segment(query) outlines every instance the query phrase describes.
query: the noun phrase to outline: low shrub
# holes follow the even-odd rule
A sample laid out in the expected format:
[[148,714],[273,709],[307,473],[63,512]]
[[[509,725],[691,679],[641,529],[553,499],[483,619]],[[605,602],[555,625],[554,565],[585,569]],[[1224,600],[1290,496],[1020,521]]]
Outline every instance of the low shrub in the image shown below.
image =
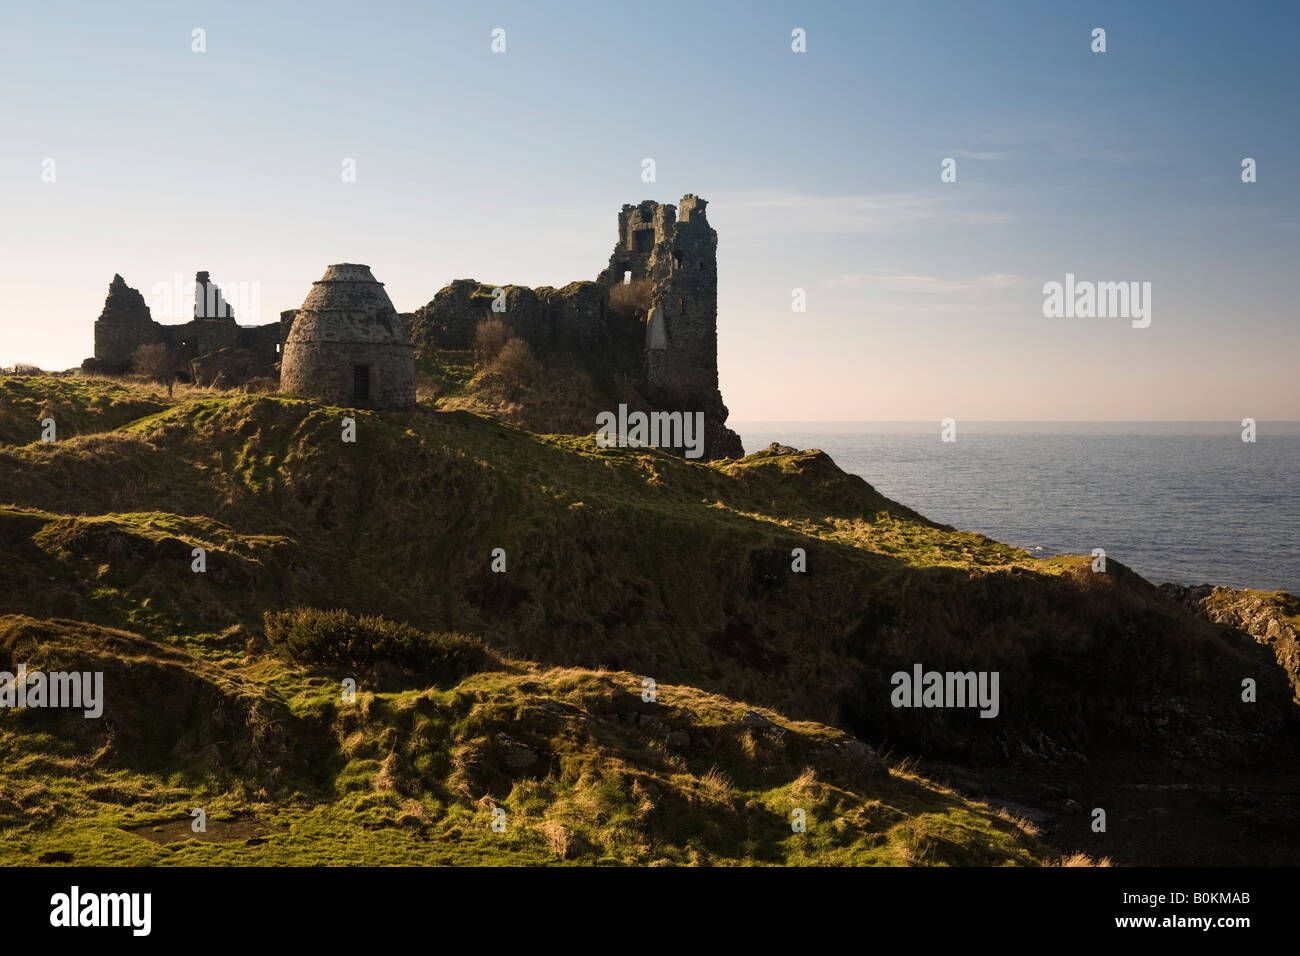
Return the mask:
[[532,384],[541,374],[542,366],[524,339],[512,338],[507,341],[491,364],[490,370],[500,375],[508,382],[515,385],[524,386]]
[[486,669],[492,663],[489,653],[476,639],[454,633],[426,632],[405,623],[372,616],[355,616],[342,609],[297,608],[278,612],[266,612],[264,618],[267,639],[277,654],[299,663],[339,667],[373,668],[383,665],[391,665],[435,683],[454,683],[473,673]]
[[504,322],[500,318],[488,317],[479,321],[476,327],[474,345],[474,352],[480,362],[485,364],[495,359],[510,339],[510,333]]

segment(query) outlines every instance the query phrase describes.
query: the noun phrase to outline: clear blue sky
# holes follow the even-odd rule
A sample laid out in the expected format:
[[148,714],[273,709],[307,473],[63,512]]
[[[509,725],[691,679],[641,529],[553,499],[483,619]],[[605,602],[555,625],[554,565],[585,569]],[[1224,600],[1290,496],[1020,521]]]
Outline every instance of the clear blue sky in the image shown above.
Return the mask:
[[[1300,260],[1299,5],[1235,3],[635,3],[170,3],[48,3],[11,6],[0,34],[3,136],[0,140],[0,359],[68,368],[92,352],[92,326],[114,271],[143,292],[206,268],[220,284],[259,283],[263,321],[298,305],[329,262],[368,262],[401,311],[415,310],[454,277],[537,285],[591,278],[607,263],[621,203],[704,195],[719,238],[719,361],[723,393],[735,419],[1300,419],[1296,274]],[[1045,319],[1042,286],[1069,273],[1088,280],[1152,282],[1152,326],[1134,330],[1125,319]],[[1242,157],[1258,161],[1258,183],[1241,183]],[[940,183],[942,158],[957,159],[957,183]],[[1107,53],[1090,52],[1092,28],[1107,30]],[[793,28],[807,30],[807,53],[790,52]],[[657,183],[641,182],[642,158],[656,159]],[[790,311],[793,288],[806,289],[808,312]],[[491,53],[491,30],[506,30],[506,53]],[[206,30],[207,53],[191,52],[193,28]],[[343,159],[356,159],[357,182],[341,182]],[[56,182],[40,181],[44,159],[55,159]]]

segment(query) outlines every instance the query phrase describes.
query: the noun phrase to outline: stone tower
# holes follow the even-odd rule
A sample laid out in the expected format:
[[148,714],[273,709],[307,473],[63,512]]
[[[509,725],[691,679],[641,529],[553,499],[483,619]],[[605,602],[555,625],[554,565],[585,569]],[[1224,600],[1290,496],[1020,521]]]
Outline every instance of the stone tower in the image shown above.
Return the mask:
[[281,389],[284,393],[347,407],[375,409],[409,409],[415,405],[414,353],[408,330],[383,288],[365,264],[338,264],[329,266],[322,279],[315,283],[295,316],[285,344],[281,369]]
[[707,457],[738,457],[744,454],[738,436],[724,425],[728,413],[718,387],[717,354],[717,234],[706,219],[707,201],[687,193],[676,207],[651,201],[623,205],[618,221],[619,239],[606,269],[596,280],[610,288],[622,282],[647,282],[650,286],[645,320],[644,357],[646,382],[666,409],[703,410],[705,415]]
[[646,201],[636,205],[624,205],[619,216],[619,241],[611,257],[609,267],[597,280],[609,285],[645,280],[651,283],[650,304],[646,317],[645,358],[648,384],[689,401],[697,401],[717,391],[717,235],[705,218],[706,201],[688,193],[677,206]]

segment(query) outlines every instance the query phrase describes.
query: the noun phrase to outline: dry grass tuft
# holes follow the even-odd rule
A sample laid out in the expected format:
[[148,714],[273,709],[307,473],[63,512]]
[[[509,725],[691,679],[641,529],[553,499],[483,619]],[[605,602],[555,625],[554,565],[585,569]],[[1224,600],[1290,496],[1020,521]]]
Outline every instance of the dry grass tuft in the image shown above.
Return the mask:
[[609,294],[609,307],[616,315],[646,318],[651,305],[652,284],[646,279],[641,279],[628,283],[620,283],[612,287]]
[[700,787],[709,799],[720,802],[729,802],[730,795],[733,785],[730,777],[716,766],[712,766],[709,771],[699,778]]
[[541,829],[550,850],[561,859],[568,859],[573,846],[573,839],[571,831],[565,826],[554,820],[547,820],[542,824]]
[[1088,854],[1077,852],[1050,864],[1055,866],[1066,867],[1110,867],[1112,863],[1109,857],[1104,857],[1095,862]]

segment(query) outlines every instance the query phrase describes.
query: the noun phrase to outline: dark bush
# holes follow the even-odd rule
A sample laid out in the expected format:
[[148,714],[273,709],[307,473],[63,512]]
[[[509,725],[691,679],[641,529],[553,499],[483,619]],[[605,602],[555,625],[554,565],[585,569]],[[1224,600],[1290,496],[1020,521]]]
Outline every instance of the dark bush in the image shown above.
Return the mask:
[[408,624],[377,617],[352,615],[346,611],[298,608],[264,614],[266,637],[277,654],[299,663],[341,667],[371,668],[390,665],[434,683],[454,683],[468,675],[488,668],[491,657],[478,641],[460,634],[424,632]]

